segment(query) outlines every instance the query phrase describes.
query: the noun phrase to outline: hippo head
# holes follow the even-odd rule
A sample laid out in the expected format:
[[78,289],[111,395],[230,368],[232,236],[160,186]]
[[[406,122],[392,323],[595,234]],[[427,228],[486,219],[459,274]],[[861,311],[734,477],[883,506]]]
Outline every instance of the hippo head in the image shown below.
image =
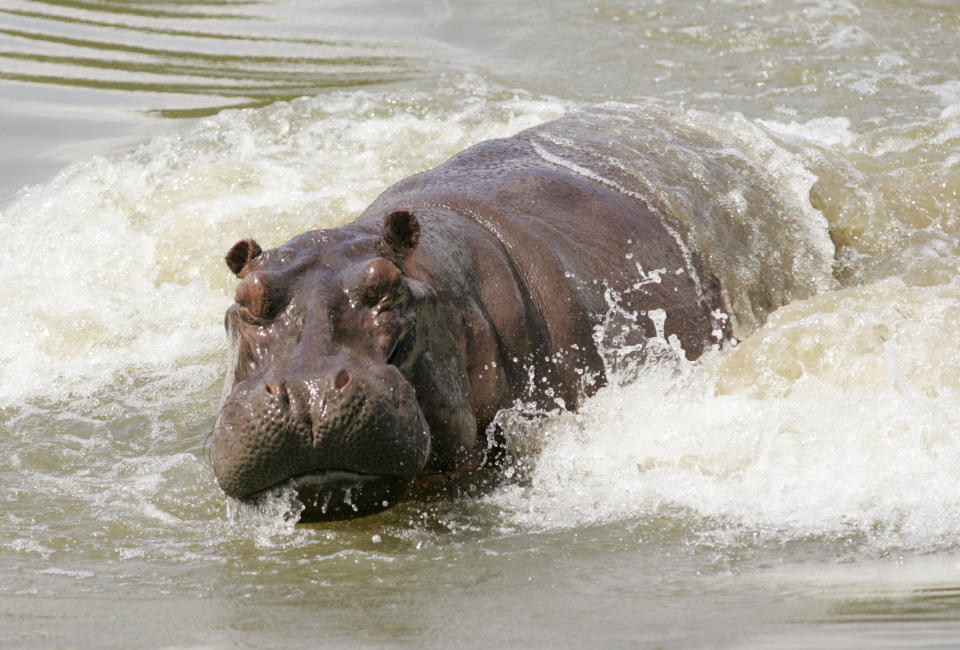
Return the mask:
[[[374,513],[397,503],[420,477],[457,470],[471,459],[477,429],[454,339],[423,268],[414,261],[420,230],[416,217],[406,211],[388,214],[380,231],[359,225],[309,232],[266,252],[250,239],[238,242],[225,257],[228,265],[241,281],[224,319],[231,350],[223,400],[213,434],[213,471],[223,491],[243,501],[280,484],[292,485],[304,507],[300,521],[349,518]],[[414,279],[408,268],[416,268],[422,279]]]

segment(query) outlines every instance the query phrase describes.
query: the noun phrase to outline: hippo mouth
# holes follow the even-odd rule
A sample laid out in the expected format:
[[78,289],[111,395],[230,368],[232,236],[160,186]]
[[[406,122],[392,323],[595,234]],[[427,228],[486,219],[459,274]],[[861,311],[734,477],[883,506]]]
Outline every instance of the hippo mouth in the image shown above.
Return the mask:
[[285,483],[297,491],[297,499],[305,506],[299,517],[299,523],[310,523],[351,519],[377,513],[396,505],[409,491],[413,483],[410,479],[393,476],[357,473],[352,471],[330,470],[296,476]]

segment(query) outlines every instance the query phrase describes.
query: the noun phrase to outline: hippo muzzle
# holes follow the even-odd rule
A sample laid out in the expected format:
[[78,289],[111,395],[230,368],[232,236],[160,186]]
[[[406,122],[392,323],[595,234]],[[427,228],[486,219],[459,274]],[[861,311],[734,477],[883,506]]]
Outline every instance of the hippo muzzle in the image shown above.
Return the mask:
[[430,457],[430,433],[412,386],[394,366],[370,362],[339,365],[332,359],[324,371],[284,374],[276,370],[239,382],[223,403],[214,431],[214,473],[225,494],[241,500],[255,499],[259,493],[286,483],[293,487],[304,507],[299,520],[305,522],[350,518],[374,513],[396,504],[408,491]]

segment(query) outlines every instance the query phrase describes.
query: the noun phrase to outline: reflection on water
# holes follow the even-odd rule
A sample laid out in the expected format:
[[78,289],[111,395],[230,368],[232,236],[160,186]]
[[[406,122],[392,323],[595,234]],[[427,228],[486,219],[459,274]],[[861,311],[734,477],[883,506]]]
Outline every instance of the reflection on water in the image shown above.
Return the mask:
[[[424,74],[432,67],[427,56],[413,56],[388,42],[355,41],[302,37],[289,25],[270,22],[264,4],[255,2],[125,3],[106,1],[75,2],[34,0],[29,2],[15,0],[0,7],[0,79],[96,89],[206,96],[188,108],[158,107],[158,113],[169,118],[212,114],[225,107],[255,106],[315,93],[331,87],[360,86],[410,79]],[[251,21],[268,24],[269,31],[250,33]]]

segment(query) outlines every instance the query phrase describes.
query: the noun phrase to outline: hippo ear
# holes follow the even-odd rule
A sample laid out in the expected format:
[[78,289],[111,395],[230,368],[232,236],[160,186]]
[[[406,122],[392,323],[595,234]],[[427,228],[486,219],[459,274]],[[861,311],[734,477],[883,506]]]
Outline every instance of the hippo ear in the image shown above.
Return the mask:
[[242,278],[244,274],[243,270],[249,262],[261,254],[262,250],[258,243],[252,239],[243,239],[235,244],[226,255],[225,260],[228,266],[235,275]]
[[397,263],[401,263],[410,255],[417,245],[420,232],[420,227],[417,219],[412,213],[405,211],[395,211],[386,216],[381,234],[382,238],[379,247],[380,254]]

